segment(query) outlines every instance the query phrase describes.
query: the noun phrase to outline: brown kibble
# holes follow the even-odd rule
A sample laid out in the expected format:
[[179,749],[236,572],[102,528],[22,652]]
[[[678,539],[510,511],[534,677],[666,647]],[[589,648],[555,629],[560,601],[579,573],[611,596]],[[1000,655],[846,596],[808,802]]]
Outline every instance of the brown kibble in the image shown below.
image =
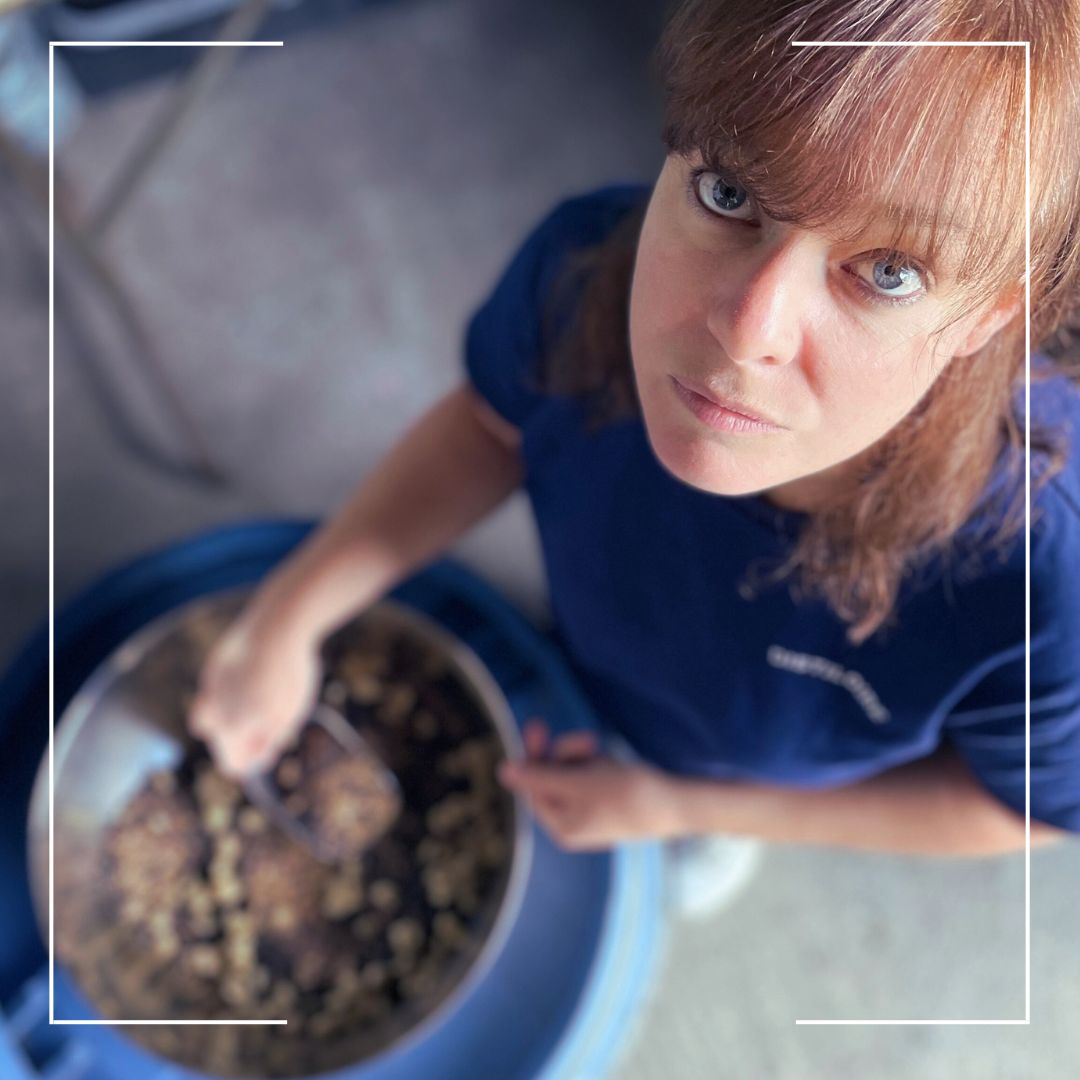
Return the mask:
[[362,941],[372,941],[379,936],[383,924],[381,918],[373,912],[367,912],[354,919],[351,924],[352,933]]
[[405,975],[401,980],[400,985],[403,995],[408,999],[416,999],[425,997],[436,991],[438,984],[438,977],[428,970],[419,970],[413,973]]
[[326,978],[327,970],[327,964],[325,958],[320,954],[314,951],[309,950],[300,954],[293,969],[293,977],[298,987],[303,990],[311,990]]
[[504,836],[497,834],[492,834],[484,840],[481,850],[481,859],[484,864],[490,867],[498,866],[507,861],[510,855],[509,846]]
[[357,881],[341,877],[336,877],[329,880],[323,896],[321,908],[324,917],[335,920],[342,919],[354,914],[360,907],[363,901],[363,893],[361,885]]
[[353,695],[359,703],[367,705],[375,704],[382,696],[383,688],[381,683],[374,675],[365,673],[356,676],[350,685]]
[[215,858],[228,863],[233,863],[239,857],[242,847],[241,837],[236,832],[227,832],[218,836],[215,851]]
[[415,734],[421,741],[429,742],[436,738],[439,732],[439,725],[437,719],[429,710],[419,709],[414,714],[412,720],[412,727]]
[[227,829],[231,821],[231,808],[222,803],[213,803],[204,808],[202,816],[203,825],[210,833],[217,833]]
[[400,903],[400,888],[394,883],[386,879],[379,879],[372,883],[368,892],[368,899],[374,907],[383,912],[390,912],[396,910]]
[[367,963],[360,969],[359,974],[361,983],[370,990],[379,990],[385,985],[388,975],[386,967],[382,962],[375,960]]
[[155,954],[159,959],[166,960],[172,959],[180,952],[180,940],[173,932],[154,935],[153,948]]
[[226,907],[231,907],[239,904],[244,899],[244,890],[238,878],[234,876],[226,876],[222,875],[214,879],[211,888],[212,894],[217,903]]
[[329,1013],[316,1013],[308,1018],[305,1025],[308,1032],[317,1039],[322,1039],[327,1037],[338,1027],[340,1022],[338,1018]]
[[287,756],[282,758],[277,767],[275,776],[278,784],[281,788],[289,790],[296,788],[301,781],[303,774],[302,766],[296,758],[291,756]]
[[468,934],[464,925],[458,917],[451,912],[445,911],[435,914],[433,922],[433,930],[436,938],[447,945],[453,947],[460,945],[467,940]]
[[423,945],[425,937],[422,926],[417,920],[410,918],[400,918],[391,923],[387,930],[387,936],[392,949],[398,952],[415,952]]
[[264,831],[268,824],[265,816],[257,807],[247,806],[238,814],[237,825],[240,831],[247,835],[255,835]]
[[270,909],[268,921],[269,928],[279,933],[287,933],[297,928],[300,922],[297,910],[293,906],[286,904],[279,904]]
[[252,1004],[256,996],[250,980],[240,975],[229,975],[220,982],[220,991],[222,999],[229,1004],[240,1007]]
[[175,774],[170,770],[161,770],[151,775],[149,782],[151,789],[156,793],[163,796],[171,796],[177,791],[177,782]]
[[403,723],[416,704],[417,695],[415,690],[407,684],[399,684],[389,689],[386,693],[379,711],[380,718],[385,722],[391,725],[397,725]]
[[454,899],[454,885],[453,878],[444,866],[433,866],[424,871],[422,877],[423,883],[428,900],[434,907],[441,908],[449,906]]
[[217,948],[207,945],[201,945],[190,948],[185,952],[184,959],[186,966],[197,975],[208,978],[217,976],[221,971],[222,965],[221,954]]

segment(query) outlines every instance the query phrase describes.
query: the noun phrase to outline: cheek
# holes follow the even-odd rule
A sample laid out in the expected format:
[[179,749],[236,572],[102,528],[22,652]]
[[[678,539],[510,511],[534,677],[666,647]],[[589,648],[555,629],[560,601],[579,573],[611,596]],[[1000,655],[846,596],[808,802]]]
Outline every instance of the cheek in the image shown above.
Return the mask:
[[822,334],[807,355],[813,359],[804,372],[819,405],[823,434],[843,442],[846,450],[852,451],[864,448],[883,435],[914,407],[933,383],[943,366],[926,333],[870,332],[864,327],[834,327],[831,333]]
[[643,228],[635,264],[630,298],[629,323],[631,352],[636,371],[647,370],[662,364],[674,353],[708,348],[704,297],[702,286],[708,279],[706,267],[698,265],[695,252],[669,235],[665,236],[651,227],[647,218]]

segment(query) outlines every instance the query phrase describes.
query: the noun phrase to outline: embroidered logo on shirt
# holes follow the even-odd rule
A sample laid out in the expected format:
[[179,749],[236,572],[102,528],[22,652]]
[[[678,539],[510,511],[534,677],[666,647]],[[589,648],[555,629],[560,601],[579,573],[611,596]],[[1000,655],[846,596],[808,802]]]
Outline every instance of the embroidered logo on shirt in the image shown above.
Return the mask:
[[887,722],[891,716],[871,686],[859,672],[847,669],[835,662],[823,657],[792,651],[777,645],[771,645],[767,651],[767,661],[771,666],[794,673],[816,678],[841,686],[849,692],[871,721],[878,724]]

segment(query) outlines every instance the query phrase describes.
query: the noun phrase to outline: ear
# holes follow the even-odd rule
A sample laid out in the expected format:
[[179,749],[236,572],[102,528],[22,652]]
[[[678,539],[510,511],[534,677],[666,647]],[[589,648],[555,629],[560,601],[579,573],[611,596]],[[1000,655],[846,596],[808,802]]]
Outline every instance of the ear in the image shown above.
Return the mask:
[[1005,291],[994,305],[980,315],[973,315],[959,325],[961,332],[957,345],[953,348],[953,355],[957,357],[969,356],[979,350],[1001,329],[1015,318],[1023,310],[1023,295],[1022,286],[1015,286]]

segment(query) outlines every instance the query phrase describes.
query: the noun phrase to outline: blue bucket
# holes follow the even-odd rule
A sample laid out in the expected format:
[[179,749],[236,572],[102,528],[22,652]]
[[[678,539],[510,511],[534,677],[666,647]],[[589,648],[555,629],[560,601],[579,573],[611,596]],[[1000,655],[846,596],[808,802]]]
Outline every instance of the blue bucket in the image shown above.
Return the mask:
[[[660,856],[655,844],[638,844],[599,854],[567,854],[534,829],[534,852],[519,914],[490,970],[439,1024],[372,1059],[325,1076],[334,1080],[598,1080],[609,1072],[651,981],[662,934]],[[0,1074],[20,1080],[61,1074],[74,1080],[193,1080],[201,1075],[154,1057],[124,1037],[122,1028],[99,1026],[49,1028],[43,954],[32,916],[25,870],[25,825],[30,786],[47,739],[47,638],[42,631],[28,643],[0,683],[0,753],[6,780],[0,870],[5,876],[0,915],[9,931],[0,956],[0,999],[9,1020],[0,1031]],[[152,620],[195,597],[258,581],[309,532],[309,523],[267,522],[218,529],[153,553],[110,573],[58,612],[55,631],[57,716],[92,671],[121,643]],[[518,721],[542,714],[556,730],[596,728],[596,721],[554,647],[486,584],[457,564],[442,561],[395,589],[394,598],[423,612],[468,644],[498,681]],[[94,1013],[60,969],[56,970],[55,1017],[93,1017]]]

